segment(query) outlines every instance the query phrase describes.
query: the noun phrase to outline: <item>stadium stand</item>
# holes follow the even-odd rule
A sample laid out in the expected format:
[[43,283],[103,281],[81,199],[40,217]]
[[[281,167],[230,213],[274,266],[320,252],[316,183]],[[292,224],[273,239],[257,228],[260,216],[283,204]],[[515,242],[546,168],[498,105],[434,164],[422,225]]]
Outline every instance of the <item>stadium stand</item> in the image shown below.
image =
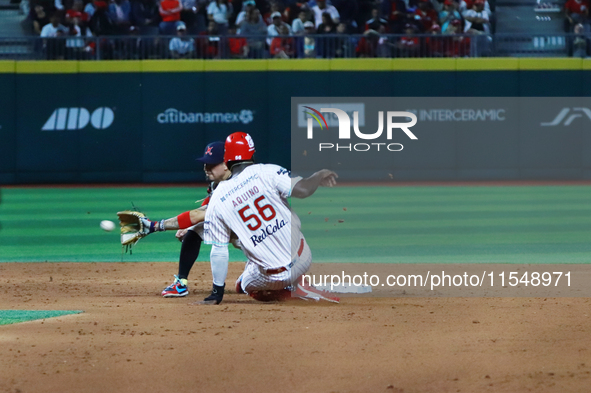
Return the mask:
[[248,58],[423,57],[545,56],[587,55],[587,0],[569,0],[567,19],[560,6],[527,0],[334,0],[311,0],[302,2],[269,0],[21,0],[21,4],[9,3],[16,0],[0,0],[0,58],[29,59],[83,59]]

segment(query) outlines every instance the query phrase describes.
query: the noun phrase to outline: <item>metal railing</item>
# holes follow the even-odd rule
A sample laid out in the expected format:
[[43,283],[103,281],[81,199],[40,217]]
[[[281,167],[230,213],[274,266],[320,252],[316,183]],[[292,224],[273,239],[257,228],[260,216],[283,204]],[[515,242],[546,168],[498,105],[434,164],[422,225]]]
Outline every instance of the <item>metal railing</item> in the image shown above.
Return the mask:
[[321,35],[272,37],[262,36],[187,36],[183,37],[167,36],[123,36],[42,38],[38,37],[0,38],[0,59],[57,60],[128,60],[185,58],[192,59],[256,59],[279,58],[420,58],[519,56],[575,56],[586,57],[591,46],[589,38],[571,34],[497,35],[435,35],[422,34],[413,36],[395,35]]

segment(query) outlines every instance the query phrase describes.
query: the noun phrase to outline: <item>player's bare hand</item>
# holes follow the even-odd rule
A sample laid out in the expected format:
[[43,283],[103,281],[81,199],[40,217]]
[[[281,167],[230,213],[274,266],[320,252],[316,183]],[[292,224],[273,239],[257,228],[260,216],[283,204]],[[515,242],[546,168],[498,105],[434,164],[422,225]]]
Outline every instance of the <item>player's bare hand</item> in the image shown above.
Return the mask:
[[181,229],[176,232],[175,237],[181,242],[183,241],[183,237],[184,237],[188,230],[189,229]]
[[336,180],[338,176],[335,172],[325,169],[322,170],[318,172],[318,174],[321,178],[320,185],[326,187],[332,187],[336,185],[337,184]]

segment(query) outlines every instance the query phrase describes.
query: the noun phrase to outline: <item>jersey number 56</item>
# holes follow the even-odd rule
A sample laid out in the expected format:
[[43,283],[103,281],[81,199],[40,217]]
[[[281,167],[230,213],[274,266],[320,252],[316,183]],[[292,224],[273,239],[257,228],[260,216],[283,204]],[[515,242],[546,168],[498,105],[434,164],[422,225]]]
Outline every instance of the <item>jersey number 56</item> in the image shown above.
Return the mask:
[[254,200],[254,206],[258,212],[258,216],[254,211],[249,214],[247,212],[251,207],[249,204],[240,209],[238,212],[243,222],[247,223],[247,227],[252,231],[254,231],[261,227],[262,223],[260,217],[265,221],[269,221],[276,217],[276,212],[271,204],[261,204],[264,202],[265,196],[261,196]]

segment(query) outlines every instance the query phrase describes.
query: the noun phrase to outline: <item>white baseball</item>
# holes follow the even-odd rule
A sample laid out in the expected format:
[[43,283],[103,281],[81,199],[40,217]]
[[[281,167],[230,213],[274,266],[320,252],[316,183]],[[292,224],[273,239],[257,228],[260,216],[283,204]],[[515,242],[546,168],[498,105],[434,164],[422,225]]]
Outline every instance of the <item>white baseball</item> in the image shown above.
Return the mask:
[[115,226],[114,222],[108,220],[104,220],[100,222],[100,227],[105,231],[109,232],[115,229]]

